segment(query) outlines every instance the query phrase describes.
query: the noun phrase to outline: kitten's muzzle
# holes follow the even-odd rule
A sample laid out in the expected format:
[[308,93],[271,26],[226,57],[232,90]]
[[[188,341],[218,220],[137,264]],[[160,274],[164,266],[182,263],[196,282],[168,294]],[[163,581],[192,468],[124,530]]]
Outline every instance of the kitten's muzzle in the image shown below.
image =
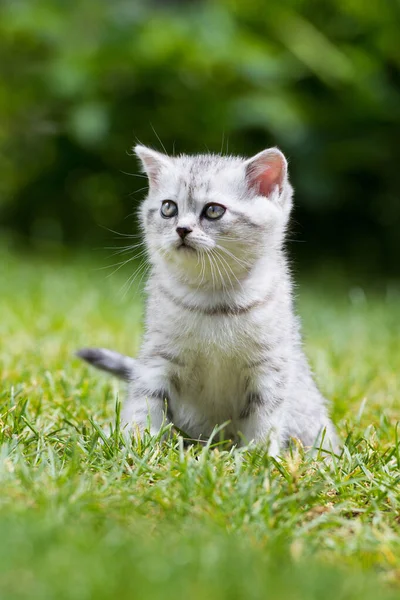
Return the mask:
[[187,235],[193,231],[191,228],[187,227],[178,227],[177,226],[176,231],[181,239],[184,240]]

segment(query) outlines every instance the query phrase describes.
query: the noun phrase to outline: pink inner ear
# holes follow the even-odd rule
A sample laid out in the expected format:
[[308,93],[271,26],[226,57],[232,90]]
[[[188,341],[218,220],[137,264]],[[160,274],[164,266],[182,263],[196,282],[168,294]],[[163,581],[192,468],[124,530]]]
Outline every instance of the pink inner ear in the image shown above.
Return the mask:
[[282,189],[285,176],[285,161],[284,156],[280,154],[270,154],[262,155],[249,165],[249,176],[250,182],[258,191],[262,195],[267,197],[271,195],[278,185],[280,192]]
[[156,186],[161,166],[160,162],[154,157],[150,155],[149,156],[143,155],[141,159],[145,169],[145,171],[148,177],[150,185]]
[[150,186],[156,186],[158,182],[159,175],[162,167],[168,164],[168,157],[146,147],[140,145],[136,145],[134,149],[136,154],[140,160],[142,164],[144,170],[148,177],[149,182]]

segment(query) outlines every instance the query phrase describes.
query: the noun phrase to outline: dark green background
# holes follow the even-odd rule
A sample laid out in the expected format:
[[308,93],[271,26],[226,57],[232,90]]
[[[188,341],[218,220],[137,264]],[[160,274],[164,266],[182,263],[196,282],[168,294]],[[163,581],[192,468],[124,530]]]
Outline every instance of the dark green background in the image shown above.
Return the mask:
[[396,272],[400,251],[400,85],[400,4],[395,0],[311,0],[182,2],[123,0],[9,0],[3,0],[0,11],[0,201],[1,233],[14,245],[27,243],[36,248],[60,244],[95,246],[108,245],[109,235],[102,226],[128,233],[133,227],[130,215],[141,197],[144,180],[123,173],[138,173],[137,164],[129,152],[136,139],[161,150],[158,135],[168,152],[221,151],[249,155],[271,145],[279,145],[289,158],[297,205],[289,238],[306,243],[294,244],[291,250],[306,265],[338,263],[367,273]]

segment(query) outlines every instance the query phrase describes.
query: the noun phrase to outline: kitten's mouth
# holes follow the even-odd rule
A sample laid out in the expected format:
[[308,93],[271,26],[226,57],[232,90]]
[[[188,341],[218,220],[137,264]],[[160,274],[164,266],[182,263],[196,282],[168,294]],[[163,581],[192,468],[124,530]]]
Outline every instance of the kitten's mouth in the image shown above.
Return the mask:
[[194,248],[183,241],[177,245],[177,250],[182,252],[183,251],[195,252],[195,248]]

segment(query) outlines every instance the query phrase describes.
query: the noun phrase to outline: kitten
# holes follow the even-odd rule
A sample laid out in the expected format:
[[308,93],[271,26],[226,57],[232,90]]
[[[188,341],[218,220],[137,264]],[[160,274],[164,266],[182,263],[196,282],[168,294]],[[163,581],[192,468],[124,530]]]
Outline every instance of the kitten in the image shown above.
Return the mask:
[[299,320],[293,309],[292,286],[284,245],[285,234],[292,205],[292,188],[288,180],[287,161],[277,148],[266,149],[250,159],[209,155],[170,157],[138,144],[135,150],[149,179],[149,192],[140,209],[140,220],[151,264],[151,272],[147,285],[147,302],[145,334],[139,356],[136,360],[102,349],[85,349],[80,352],[81,357],[93,364],[129,380],[129,391],[122,413],[124,424],[142,432],[151,423],[150,432],[156,435],[167,418],[193,438],[207,438],[216,426],[228,422],[224,434],[239,443],[268,443],[271,455],[276,455],[286,447],[292,437],[297,438],[307,447],[322,443],[326,449],[336,448],[336,434],[327,413],[326,402],[316,387],[301,344]]

